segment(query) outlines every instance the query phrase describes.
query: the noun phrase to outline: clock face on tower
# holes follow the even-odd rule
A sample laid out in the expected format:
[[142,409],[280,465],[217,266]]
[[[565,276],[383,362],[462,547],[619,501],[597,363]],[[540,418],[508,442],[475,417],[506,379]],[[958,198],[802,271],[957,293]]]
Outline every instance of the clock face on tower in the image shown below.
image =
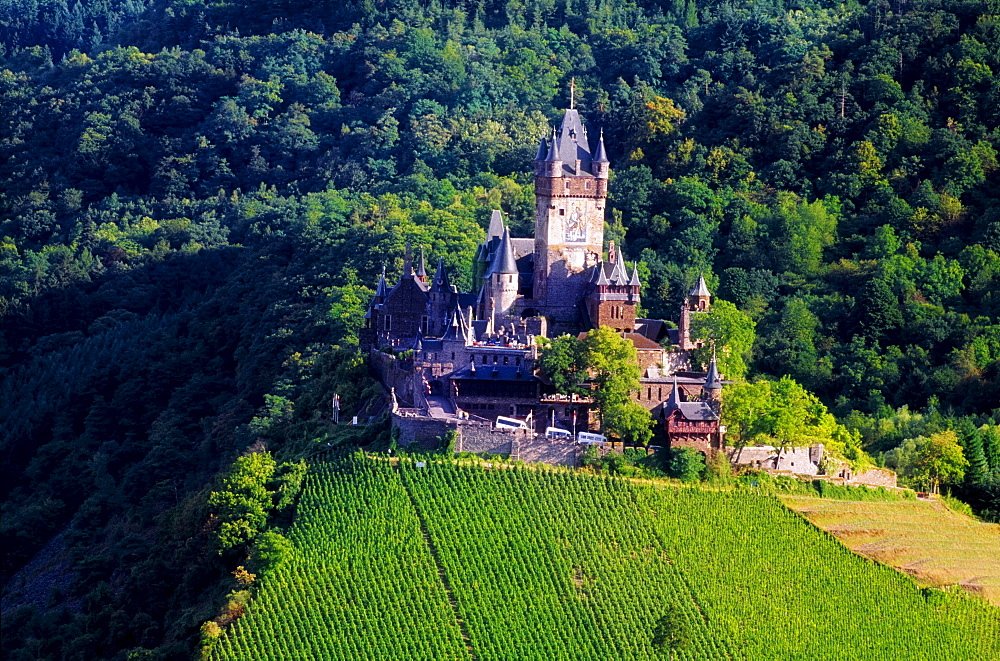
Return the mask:
[[587,237],[587,223],[580,205],[573,206],[566,221],[564,239],[566,243],[586,243]]

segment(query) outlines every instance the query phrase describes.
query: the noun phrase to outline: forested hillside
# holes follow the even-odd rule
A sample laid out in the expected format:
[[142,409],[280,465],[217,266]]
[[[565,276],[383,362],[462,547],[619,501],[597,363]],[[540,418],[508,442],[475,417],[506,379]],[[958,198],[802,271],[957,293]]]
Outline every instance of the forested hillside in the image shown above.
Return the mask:
[[216,555],[206,498],[217,472],[253,443],[290,460],[328,431],[319,417],[334,390],[351,412],[372,396],[355,344],[357,326],[383,263],[396,270],[407,241],[443,258],[462,285],[490,209],[504,208],[522,236],[529,233],[534,205],[529,166],[539,140],[567,104],[570,79],[588,127],[604,129],[612,164],[609,232],[641,266],[647,315],[673,319],[684,290],[703,272],[715,292],[754,319],[757,337],[749,360],[751,375],[791,376],[820,397],[875,457],[900,446],[888,459],[907,477],[917,442],[953,428],[970,463],[964,477],[949,485],[981,510],[996,513],[1000,482],[1000,206],[997,170],[1000,145],[1000,9],[995,2],[936,0],[850,2],[593,2],[354,2],[158,0],[133,2],[0,0],[0,409],[4,546],[3,653],[8,658],[111,658],[141,647],[180,657],[194,649],[199,624],[213,615],[232,559]]

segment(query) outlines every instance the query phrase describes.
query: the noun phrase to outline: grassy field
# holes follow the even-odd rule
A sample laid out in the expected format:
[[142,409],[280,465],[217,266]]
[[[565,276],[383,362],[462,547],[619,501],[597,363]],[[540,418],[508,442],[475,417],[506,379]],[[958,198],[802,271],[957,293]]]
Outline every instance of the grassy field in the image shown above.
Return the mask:
[[566,471],[514,468],[495,470],[430,460],[423,468],[405,459],[395,464],[356,456],[338,462],[313,464],[290,536],[297,549],[294,560],[261,580],[260,590],[243,617],[225,633],[208,655],[215,660],[300,659],[459,659],[486,660],[667,659],[939,660],[1000,659],[1000,611],[969,595],[922,589],[909,577],[853,553],[782,505],[773,495],[756,490],[719,491],[634,484],[626,480]]
[[831,533],[851,550],[912,575],[922,584],[937,587],[957,584],[967,590],[981,595],[1000,606],[1000,525],[983,523],[948,509],[939,501],[857,502],[798,496],[781,496],[786,505],[802,514],[813,524]]

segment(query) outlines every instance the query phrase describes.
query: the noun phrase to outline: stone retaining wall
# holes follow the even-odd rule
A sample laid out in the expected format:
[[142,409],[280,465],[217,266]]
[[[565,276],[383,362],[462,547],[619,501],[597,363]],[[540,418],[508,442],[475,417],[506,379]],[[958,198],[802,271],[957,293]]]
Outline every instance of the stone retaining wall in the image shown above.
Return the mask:
[[511,455],[515,438],[521,439],[531,432],[522,432],[515,430],[494,430],[489,423],[482,423],[474,421],[459,421],[458,426],[459,438],[456,442],[456,452],[483,453]]
[[433,449],[439,446],[440,439],[445,437],[449,430],[453,430],[455,426],[446,420],[436,419],[428,417],[412,417],[392,414],[392,424],[399,430],[398,443],[402,448],[415,445],[423,449]]

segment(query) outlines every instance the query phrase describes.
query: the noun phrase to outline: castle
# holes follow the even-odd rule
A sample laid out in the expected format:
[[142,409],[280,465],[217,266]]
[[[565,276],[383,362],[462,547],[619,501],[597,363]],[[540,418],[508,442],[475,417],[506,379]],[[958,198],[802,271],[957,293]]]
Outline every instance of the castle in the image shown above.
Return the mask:
[[536,208],[533,238],[512,238],[500,211],[493,211],[485,239],[474,257],[472,292],[459,292],[440,260],[430,277],[422,248],[416,259],[408,247],[399,281],[390,287],[383,272],[365,317],[361,340],[384,384],[393,391],[393,407],[402,416],[450,421],[490,421],[503,415],[530,422],[534,431],[543,432],[548,427],[585,432],[592,424],[589,399],[561,395],[535,373],[539,338],[581,333],[596,327],[610,327],[634,344],[642,374],[640,390],[633,395],[663,426],[671,445],[688,445],[707,453],[723,444],[719,415],[722,380],[713,361],[707,373],[692,372],[688,352],[697,346],[690,335],[692,317],[710,310],[711,295],[702,276],[687,297],[676,330],[663,321],[638,317],[642,290],[637,262],[630,267],[612,240],[605,251],[604,234],[609,167],[602,130],[593,149],[577,109],[566,109],[560,129],[540,142],[534,162]]

